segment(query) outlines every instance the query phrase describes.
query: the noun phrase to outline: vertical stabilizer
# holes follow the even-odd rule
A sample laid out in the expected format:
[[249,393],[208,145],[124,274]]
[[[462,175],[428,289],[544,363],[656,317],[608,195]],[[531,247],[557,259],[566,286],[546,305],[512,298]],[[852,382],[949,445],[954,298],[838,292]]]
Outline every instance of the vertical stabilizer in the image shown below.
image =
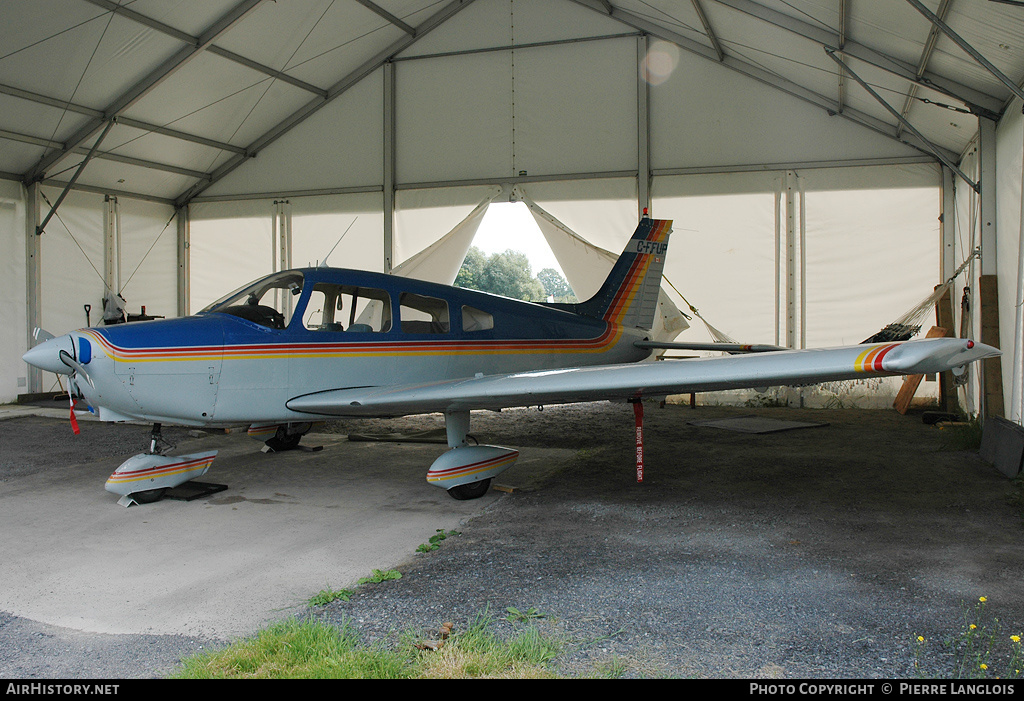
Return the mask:
[[659,295],[672,220],[658,220],[644,216],[602,286],[592,298],[575,306],[575,312],[628,327],[653,328],[655,316],[658,310]]

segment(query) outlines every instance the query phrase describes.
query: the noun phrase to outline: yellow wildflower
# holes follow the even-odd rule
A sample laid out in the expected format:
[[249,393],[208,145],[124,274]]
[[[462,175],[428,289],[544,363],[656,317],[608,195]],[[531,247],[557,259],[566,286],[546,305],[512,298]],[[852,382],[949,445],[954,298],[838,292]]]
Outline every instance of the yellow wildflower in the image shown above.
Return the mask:
[[987,597],[983,596],[982,595],[979,599],[979,602],[984,603],[987,601]]
[[1015,643],[1019,643],[1021,639],[1019,635],[1013,635],[1009,637],[1011,638],[1011,640]]
[[976,624],[971,623],[969,627],[971,629],[969,630],[974,630],[977,628]]
[[987,670],[988,668],[987,664],[983,663],[981,663],[980,668],[983,670]]
[[[918,636],[917,641],[923,643],[925,640],[923,636]],[[1018,639],[1019,641],[1019,638]]]

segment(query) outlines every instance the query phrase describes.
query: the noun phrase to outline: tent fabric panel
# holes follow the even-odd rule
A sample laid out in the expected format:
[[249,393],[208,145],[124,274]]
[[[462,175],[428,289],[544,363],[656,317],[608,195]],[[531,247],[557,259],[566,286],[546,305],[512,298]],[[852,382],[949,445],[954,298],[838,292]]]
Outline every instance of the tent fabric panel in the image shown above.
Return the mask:
[[689,167],[886,157],[917,156],[920,152],[844,119],[830,116],[823,110],[729,69],[681,52],[677,67],[663,83],[651,87],[651,152],[653,169],[671,169],[683,164]]
[[[296,66],[316,59],[320,54],[332,50],[384,25],[386,21],[357,3],[263,3],[247,16],[235,27],[217,42],[217,46],[274,69],[290,72]],[[268,36],[274,37],[274,41],[265,41]]]
[[[994,66],[1019,85],[1021,79],[1019,47],[1024,46],[1024,33],[1019,24],[1021,16],[1020,8],[995,2],[972,4],[969,8],[952,3],[945,23],[961,37],[970,37],[970,44],[977,50]],[[958,79],[992,95],[1007,95],[1008,91],[1001,81],[945,35],[941,33],[929,68],[937,73],[954,76]]]
[[478,186],[474,187],[402,190],[397,193],[396,203],[393,265],[399,266],[440,239],[459,225],[481,202],[495,198],[501,192],[498,186]]
[[1020,260],[1024,254],[1024,212],[1022,208],[1022,198],[1024,158],[1024,118],[1019,100],[1014,100],[996,132],[997,202],[997,278],[999,301],[1000,344],[1003,351],[1002,368],[1005,416],[1020,423],[1024,417],[1024,333],[1020,321],[1024,315],[1022,292],[1024,285]]
[[133,10],[194,36],[198,36],[208,29],[220,17],[237,4],[237,0],[177,0],[170,2],[163,0],[133,0],[130,6]]
[[381,184],[383,177],[383,121],[380,116],[383,103],[383,84],[382,71],[378,70],[261,151],[256,158],[248,159],[226,177],[215,183],[203,193],[205,198],[243,193],[292,192],[301,190]]
[[311,99],[310,94],[304,90],[208,52],[202,52],[183,65],[150,91],[145,100],[138,102],[125,111],[125,115],[139,120],[172,128],[240,146],[246,145],[294,112]]
[[168,317],[177,316],[177,221],[173,207],[124,197],[118,199],[121,241],[121,295],[126,300],[128,312],[138,314],[142,305],[146,306],[147,314]]
[[605,178],[599,179],[525,184],[520,187],[526,195],[557,219],[593,245],[618,255],[636,229],[639,217],[637,206],[637,184],[634,178]]
[[[59,142],[63,142],[88,121],[88,117],[79,113],[64,110],[6,94],[0,94],[0,114],[4,116],[3,129],[24,135]],[[12,170],[9,165],[1,169]]]
[[636,42],[632,37],[566,46],[554,46],[515,52],[513,76],[514,80],[512,170],[516,173],[526,172],[531,175],[635,170],[637,166],[637,95]]
[[941,186],[941,167],[935,163],[910,163],[872,166],[850,166],[838,168],[811,168],[799,170],[802,187],[807,192],[831,190],[842,191],[884,190],[889,189],[898,191],[904,189],[937,188]]
[[217,42],[218,46],[273,69],[280,70],[320,88],[326,89],[380,51],[381,47],[401,37],[403,32],[359,3],[263,3]]
[[8,181],[0,181],[0,295],[11,303],[0,305],[0,329],[4,330],[0,335],[0,367],[5,369],[0,375],[0,403],[14,402],[18,395],[27,391],[27,368],[21,357],[27,349],[26,308],[24,304],[12,303],[25,298],[26,285],[25,246],[25,225],[26,203],[24,190],[20,184]]
[[[652,194],[654,210],[659,218],[673,219],[673,233],[664,274],[671,286],[699,311],[700,315],[716,328],[742,343],[774,343],[775,195],[776,186],[769,189],[750,187],[751,173],[711,176],[678,176],[656,179]],[[703,324],[695,319],[678,341],[714,341]],[[682,312],[690,313],[686,301],[673,297]],[[709,182],[718,183],[718,195]]]
[[221,149],[175,138],[158,133],[117,124],[110,131],[100,147],[100,151],[114,155],[146,160],[155,163],[203,172],[209,172],[219,165],[230,155]]
[[512,174],[511,130],[511,61],[508,53],[499,52],[477,55],[402,62],[396,65],[397,104],[396,109],[396,176],[401,184],[490,177],[506,177]]
[[440,27],[419,40],[415,44],[399,54],[401,58],[442,53],[498,47],[509,45],[511,37],[511,19],[509,2],[502,0],[475,0],[470,5],[448,20]]
[[[84,3],[13,0],[4,5],[4,29],[0,35],[0,46],[8,47],[0,64],[0,83],[6,84],[101,109],[125,92],[183,46],[180,41],[149,29],[120,15],[112,15],[97,7]],[[21,8],[11,7],[16,2]]]
[[392,270],[396,275],[448,285],[453,284],[492,201],[493,197],[487,197],[450,231],[426,248],[405,260]]
[[[103,301],[107,294],[104,278],[104,196],[73,191],[68,193],[57,214],[50,221],[40,239],[41,279],[41,324],[48,332],[58,335],[86,326],[86,315],[82,305],[90,304],[92,308],[91,320],[94,325],[102,319]],[[41,212],[44,217],[60,194],[60,189],[41,188],[40,205]]]
[[23,172],[34,165],[45,152],[43,147],[12,139],[0,137],[0,157],[5,163],[6,167],[12,169],[11,172]]
[[630,32],[630,28],[613,19],[571,2],[551,2],[547,0],[475,0],[471,5],[401,54],[402,58],[447,52],[493,48],[569,39],[605,36]]
[[[940,189],[935,185],[928,188],[821,190],[806,192],[807,347],[856,344],[873,335],[932,293],[934,286],[940,283],[939,262],[941,235],[939,228]],[[933,310],[922,322],[922,335],[936,322]]]
[[273,245],[272,224],[272,202],[265,200],[239,202],[197,204],[190,207],[190,291],[189,308],[194,313],[234,290],[275,270],[276,252]]
[[383,203],[381,193],[362,193],[360,194],[292,198],[290,202],[292,211],[292,259],[294,267],[315,266],[325,264],[329,266],[384,272],[383,221]]
[[[188,187],[196,180],[192,176],[160,170],[155,170],[144,166],[94,157],[82,172],[76,184],[102,189],[111,192],[128,191],[141,195],[150,195],[156,197],[169,190]],[[55,173],[57,182],[65,183],[69,181],[84,157],[76,155],[65,160],[61,172]]]

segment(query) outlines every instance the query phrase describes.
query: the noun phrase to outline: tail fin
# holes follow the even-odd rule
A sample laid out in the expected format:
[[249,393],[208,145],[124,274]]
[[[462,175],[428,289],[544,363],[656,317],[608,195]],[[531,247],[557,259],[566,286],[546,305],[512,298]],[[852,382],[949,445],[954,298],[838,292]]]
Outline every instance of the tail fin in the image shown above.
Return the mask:
[[652,329],[657,310],[661,283],[672,220],[657,220],[644,216],[602,286],[592,298],[576,305],[576,312],[624,326]]

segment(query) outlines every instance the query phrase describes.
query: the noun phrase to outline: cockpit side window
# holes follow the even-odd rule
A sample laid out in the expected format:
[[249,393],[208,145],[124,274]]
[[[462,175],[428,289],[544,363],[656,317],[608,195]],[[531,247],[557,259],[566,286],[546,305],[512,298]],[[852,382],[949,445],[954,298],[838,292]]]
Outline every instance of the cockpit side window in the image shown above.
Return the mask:
[[311,331],[381,333],[391,330],[391,306],[390,297],[386,291],[377,289],[327,283],[315,283],[303,315],[303,326]]
[[302,292],[304,279],[302,273],[293,270],[269,276],[236,291],[203,309],[202,312],[215,312],[228,314],[239,317],[268,328],[283,329],[287,327],[290,321],[298,295]]
[[404,292],[400,295],[400,307],[401,329],[405,333],[428,334],[441,334],[450,332],[450,325],[448,303],[442,299]]

